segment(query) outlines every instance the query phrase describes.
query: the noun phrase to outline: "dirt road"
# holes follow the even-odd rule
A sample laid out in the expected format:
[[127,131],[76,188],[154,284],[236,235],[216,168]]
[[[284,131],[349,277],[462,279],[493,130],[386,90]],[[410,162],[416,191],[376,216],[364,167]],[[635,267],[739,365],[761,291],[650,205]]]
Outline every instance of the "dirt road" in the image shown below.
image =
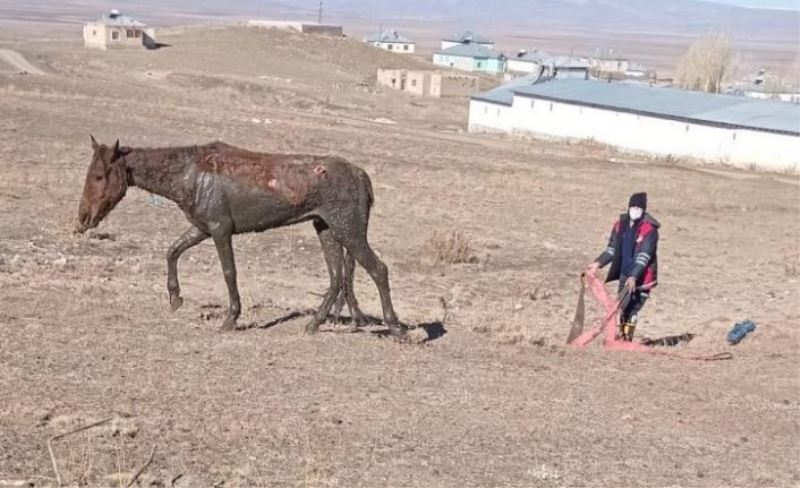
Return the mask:
[[0,49],[0,60],[8,64],[21,72],[24,72],[28,74],[39,75],[46,75],[47,73],[32,64],[22,55],[16,51],[8,49]]

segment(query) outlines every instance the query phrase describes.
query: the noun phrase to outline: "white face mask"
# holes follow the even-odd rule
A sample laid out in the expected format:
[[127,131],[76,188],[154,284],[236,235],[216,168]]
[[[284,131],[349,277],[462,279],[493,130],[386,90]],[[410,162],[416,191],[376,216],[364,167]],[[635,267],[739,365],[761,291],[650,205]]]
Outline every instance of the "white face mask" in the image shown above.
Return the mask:
[[637,221],[642,218],[644,211],[642,208],[636,207],[630,207],[629,210],[629,216],[631,220],[636,221]]

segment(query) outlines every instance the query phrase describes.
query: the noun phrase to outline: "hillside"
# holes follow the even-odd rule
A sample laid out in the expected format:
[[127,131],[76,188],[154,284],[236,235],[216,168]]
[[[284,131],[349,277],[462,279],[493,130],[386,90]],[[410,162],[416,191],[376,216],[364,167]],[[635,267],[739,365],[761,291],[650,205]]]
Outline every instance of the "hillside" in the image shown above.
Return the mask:
[[[797,177],[631,157],[590,142],[564,143],[465,133],[467,101],[421,99],[376,88],[369,79],[376,68],[426,63],[369,48],[355,41],[243,28],[194,27],[165,29],[158,38],[170,46],[159,50],[94,51],[84,48],[78,38],[50,40],[48,28],[30,37],[0,43],[48,74],[24,74],[0,68],[0,453],[0,486],[123,486],[144,466],[135,487],[405,488],[564,487],[791,487],[800,481],[799,375],[800,238]],[[413,344],[384,338],[381,323],[355,328],[330,322],[314,337],[302,332],[330,281],[318,239],[310,223],[234,237],[243,329],[219,333],[228,295],[213,242],[205,241],[182,256],[178,267],[184,306],[171,314],[167,295],[165,251],[190,225],[179,208],[133,187],[96,230],[77,236],[73,230],[92,152],[89,133],[103,143],[153,147],[187,145],[219,140],[256,151],[337,155],[365,169],[375,190],[368,239],[390,270],[391,293],[399,318],[412,328]],[[633,190],[650,192],[649,211],[662,222],[658,281],[636,332],[640,338],[694,333],[694,340],[666,350],[689,356],[731,352],[733,360],[705,362],[648,354],[572,349],[563,344],[575,311],[580,271],[605,247],[610,228]],[[373,281],[360,267],[355,274],[356,294],[365,313],[380,315],[380,302]],[[749,317],[758,329],[734,347],[724,339],[733,324]],[[587,325],[603,316],[597,304],[587,296]],[[109,423],[53,440],[55,436],[103,419]]]

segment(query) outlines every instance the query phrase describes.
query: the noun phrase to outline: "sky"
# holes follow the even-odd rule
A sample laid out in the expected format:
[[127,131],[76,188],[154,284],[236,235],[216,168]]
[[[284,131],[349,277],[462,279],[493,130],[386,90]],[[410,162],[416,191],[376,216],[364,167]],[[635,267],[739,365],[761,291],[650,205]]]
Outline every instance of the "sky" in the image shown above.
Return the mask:
[[747,7],[758,7],[774,9],[789,9],[800,10],[800,0],[706,0],[717,3],[742,6]]

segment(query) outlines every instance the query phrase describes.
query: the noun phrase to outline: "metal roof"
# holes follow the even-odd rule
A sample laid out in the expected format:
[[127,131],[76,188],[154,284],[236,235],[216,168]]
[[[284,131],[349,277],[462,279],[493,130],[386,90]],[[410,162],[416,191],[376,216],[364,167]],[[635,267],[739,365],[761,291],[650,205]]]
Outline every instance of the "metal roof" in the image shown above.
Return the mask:
[[[796,135],[800,135],[800,105],[782,102],[674,89],[576,79],[563,79],[538,83],[518,85],[506,89],[515,95],[524,96],[580,105],[698,123],[707,125],[750,129]],[[495,99],[507,99],[505,92],[502,97],[495,95]],[[478,95],[475,99],[485,99]]]
[[456,34],[453,36],[443,38],[443,40],[448,42],[467,43],[469,42],[483,44],[494,44],[494,41],[487,37],[481,35],[470,30],[467,30],[462,33]]
[[473,96],[472,99],[510,106],[512,105],[514,93],[514,89],[530,86],[539,80],[539,73],[520,77],[486,92],[480,93]]
[[505,57],[502,53],[489,49],[481,45],[475,44],[458,44],[448,48],[437,50],[436,54],[455,56],[477,58],[500,59],[504,59]]
[[365,41],[368,42],[395,43],[413,44],[416,42],[400,34],[396,31],[392,30],[388,30],[373,35],[366,38]]
[[118,12],[113,11],[109,14],[104,14],[97,22],[108,26],[131,27],[146,27],[144,23],[138,21],[131,17],[122,14]]

